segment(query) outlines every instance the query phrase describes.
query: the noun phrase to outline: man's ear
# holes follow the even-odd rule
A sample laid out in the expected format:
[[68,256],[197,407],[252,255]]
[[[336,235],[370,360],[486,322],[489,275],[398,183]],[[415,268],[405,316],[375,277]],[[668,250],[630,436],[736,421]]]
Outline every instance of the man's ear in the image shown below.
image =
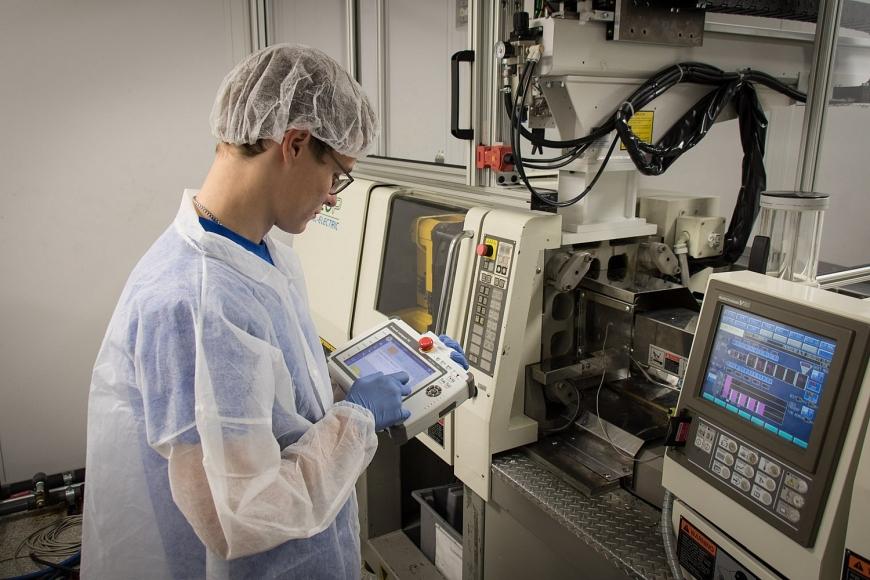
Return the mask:
[[298,160],[303,149],[308,146],[311,139],[311,134],[309,130],[289,129],[284,135],[281,145],[282,154],[285,161]]

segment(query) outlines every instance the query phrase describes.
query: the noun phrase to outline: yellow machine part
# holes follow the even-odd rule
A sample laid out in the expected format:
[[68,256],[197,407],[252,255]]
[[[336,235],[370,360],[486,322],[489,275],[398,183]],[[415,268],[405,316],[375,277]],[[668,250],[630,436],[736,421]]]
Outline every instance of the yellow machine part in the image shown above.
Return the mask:
[[421,324],[428,319],[422,330],[404,315],[401,317],[419,332],[425,332],[428,328],[432,321],[433,305],[430,304],[433,290],[435,249],[433,241],[433,232],[439,225],[464,221],[465,217],[463,214],[443,214],[445,215],[425,216],[413,220],[411,235],[417,247],[417,269],[416,300],[418,308],[422,310],[422,314],[414,315],[412,318]]

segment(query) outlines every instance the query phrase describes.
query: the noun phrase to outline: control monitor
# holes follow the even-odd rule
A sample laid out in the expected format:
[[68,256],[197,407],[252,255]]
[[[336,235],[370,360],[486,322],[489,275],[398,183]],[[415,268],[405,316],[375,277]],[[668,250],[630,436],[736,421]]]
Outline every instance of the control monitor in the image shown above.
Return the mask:
[[403,371],[408,374],[412,393],[403,400],[403,405],[412,415],[400,425],[390,428],[389,433],[392,439],[398,443],[402,443],[424,431],[476,392],[473,377],[450,358],[450,350],[432,333],[419,334],[402,320],[391,319],[375,327],[333,352],[328,359],[330,374],[346,393],[355,379],[379,372],[387,374]]
[[[712,278],[705,297],[677,411],[687,423],[685,446],[669,449],[665,463],[664,485],[688,508],[758,558],[786,577],[821,574],[829,545],[840,533],[833,524],[852,486],[847,474],[860,452],[868,411],[867,357],[870,340],[870,308],[852,298],[748,272],[739,272]],[[678,524],[678,532],[690,538],[701,534],[698,521]],[[696,562],[698,571],[706,566]]]

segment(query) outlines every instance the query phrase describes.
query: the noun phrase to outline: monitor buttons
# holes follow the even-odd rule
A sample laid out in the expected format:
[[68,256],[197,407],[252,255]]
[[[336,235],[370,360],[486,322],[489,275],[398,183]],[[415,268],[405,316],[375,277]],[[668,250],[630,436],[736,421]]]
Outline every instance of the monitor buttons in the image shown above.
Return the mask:
[[786,486],[796,491],[801,494],[805,494],[808,490],[808,484],[806,481],[790,472],[787,472],[785,476],[784,482]]
[[751,496],[755,499],[762,504],[766,506],[771,506],[773,498],[770,493],[760,487],[754,484],[751,489]]
[[800,514],[798,510],[791,506],[779,500],[776,507],[776,512],[792,523],[797,523],[800,519]]
[[744,461],[738,459],[733,469],[738,472],[747,478],[752,479],[755,475],[755,469]]
[[764,457],[760,458],[759,469],[775,479],[781,475],[781,469],[779,465]]
[[734,473],[730,480],[731,484],[738,488],[744,492],[749,492],[751,488],[751,484],[749,480],[738,473]]
[[805,498],[800,494],[788,488],[784,488],[782,492],[780,497],[787,502],[796,508],[801,509],[805,504]]
[[732,439],[724,435],[720,435],[719,442],[719,446],[728,451],[734,453],[738,452],[738,446],[736,442]]
[[729,479],[731,476],[731,471],[729,468],[717,461],[713,461],[711,468],[712,471],[723,479]]
[[754,451],[744,446],[740,446],[739,450],[738,455],[741,459],[753,466],[759,463],[759,455]]
[[730,466],[734,465],[735,460],[733,455],[730,454],[721,449],[717,449],[715,453],[715,458],[720,462],[730,467]]
[[437,385],[431,385],[425,389],[426,395],[430,397],[438,397],[442,392],[442,388]]
[[755,478],[755,482],[768,491],[771,492],[775,491],[776,487],[776,482],[771,478],[764,474],[759,472]]

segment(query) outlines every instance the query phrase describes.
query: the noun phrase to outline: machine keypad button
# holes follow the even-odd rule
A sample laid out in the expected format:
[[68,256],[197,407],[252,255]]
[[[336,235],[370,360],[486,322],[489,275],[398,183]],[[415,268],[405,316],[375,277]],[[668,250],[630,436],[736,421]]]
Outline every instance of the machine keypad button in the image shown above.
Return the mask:
[[738,454],[739,457],[751,465],[756,465],[759,460],[758,454],[754,451],[745,447],[741,446],[740,447]]
[[738,452],[738,446],[736,442],[732,439],[724,435],[721,435],[719,441],[719,446],[728,451],[734,453]]
[[793,523],[797,523],[800,519],[800,514],[798,510],[791,506],[781,501],[777,503],[776,510],[777,513]]
[[798,493],[805,494],[808,490],[808,483],[804,480],[790,472],[787,472],[784,481],[785,485],[798,492]]
[[776,482],[771,478],[764,474],[760,472],[755,476],[755,482],[761,486],[768,491],[771,492],[775,491],[776,487]]
[[801,509],[805,504],[805,498],[800,494],[788,488],[784,488],[781,495],[781,499],[783,499],[796,508]]
[[779,465],[773,462],[766,458],[762,457],[760,460],[759,467],[760,469],[770,476],[774,478],[778,478],[781,474],[781,469]]
[[698,437],[713,442],[716,434],[715,430],[708,426],[703,424],[698,427],[697,435]]
[[730,480],[731,484],[745,492],[749,492],[751,488],[751,484],[749,480],[737,473],[734,473]]
[[730,467],[730,466],[734,465],[734,456],[728,453],[721,449],[717,449],[715,453],[715,458],[722,463]]
[[770,493],[756,485],[753,485],[751,489],[751,496],[755,499],[761,503],[766,506],[771,506],[773,499]]
[[712,471],[724,479],[730,479],[731,475],[731,471],[729,468],[717,461],[714,461],[711,467]]
[[743,475],[751,480],[755,475],[755,469],[751,466],[742,460],[738,459],[734,467],[735,470]]
[[695,445],[704,452],[709,454],[712,450],[712,442],[703,438],[698,436],[695,441]]

